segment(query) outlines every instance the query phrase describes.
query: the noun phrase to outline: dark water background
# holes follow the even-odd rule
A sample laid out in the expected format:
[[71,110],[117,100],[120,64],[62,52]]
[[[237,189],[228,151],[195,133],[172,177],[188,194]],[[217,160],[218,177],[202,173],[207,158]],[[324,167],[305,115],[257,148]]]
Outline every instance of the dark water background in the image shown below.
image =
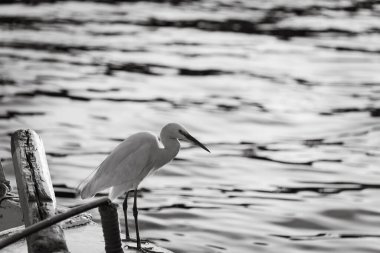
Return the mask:
[[[137,131],[148,130],[157,133],[166,122],[181,122],[213,151],[211,155],[185,144],[177,159],[141,184],[140,217],[142,236],[176,252],[380,252],[380,1],[285,1],[173,0],[169,1],[122,1],[111,4],[106,1],[56,2],[36,5],[0,4],[0,155],[8,173],[11,173],[10,134],[18,128],[34,128],[43,138],[54,183],[75,187],[87,176],[122,139]],[[80,203],[80,199],[59,199],[59,203],[68,206]]]

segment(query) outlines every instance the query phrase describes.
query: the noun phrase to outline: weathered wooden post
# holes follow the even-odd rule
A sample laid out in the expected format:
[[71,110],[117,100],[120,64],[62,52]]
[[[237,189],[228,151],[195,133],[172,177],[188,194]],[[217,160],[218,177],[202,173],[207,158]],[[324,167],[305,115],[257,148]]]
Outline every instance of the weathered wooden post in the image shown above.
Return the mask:
[[[19,196],[21,207],[23,211],[24,222],[26,227],[55,215],[56,202],[47,162],[44,148],[41,140],[37,134],[32,130],[18,130],[12,136],[11,145],[11,149]],[[55,224],[32,235],[27,238],[28,253],[47,252],[57,252],[64,253],[69,252],[65,240],[63,230],[59,224]]]

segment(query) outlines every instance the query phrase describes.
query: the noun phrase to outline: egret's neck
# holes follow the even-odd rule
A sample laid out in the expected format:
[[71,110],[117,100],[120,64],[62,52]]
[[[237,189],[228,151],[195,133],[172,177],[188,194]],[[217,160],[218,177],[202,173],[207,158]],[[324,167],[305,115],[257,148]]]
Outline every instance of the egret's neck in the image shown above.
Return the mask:
[[159,157],[157,161],[156,166],[158,168],[164,165],[169,162],[178,154],[180,147],[180,143],[178,139],[172,138],[170,138],[165,135],[161,134],[160,137],[162,145],[163,143],[164,148],[159,150]]

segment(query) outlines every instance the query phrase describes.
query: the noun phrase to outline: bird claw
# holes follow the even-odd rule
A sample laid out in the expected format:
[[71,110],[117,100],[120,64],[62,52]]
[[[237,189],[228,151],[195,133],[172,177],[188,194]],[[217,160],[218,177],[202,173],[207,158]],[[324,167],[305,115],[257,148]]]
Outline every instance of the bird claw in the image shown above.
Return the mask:
[[134,246],[130,245],[125,245],[129,248],[137,250],[140,252],[145,253],[161,253],[163,252],[153,250],[153,247],[145,247],[137,248],[139,247],[132,245]]
[[141,245],[140,249],[137,245],[137,240],[133,238],[127,238],[122,240],[123,242],[127,242],[125,246],[123,247],[126,247],[137,250],[140,252],[145,253],[161,253],[163,252],[153,250],[154,246],[151,241],[147,240],[140,240]]
[[[123,241],[121,242],[132,242],[137,243],[137,240],[133,238],[126,238],[121,240]],[[147,240],[141,240],[139,241],[143,244],[151,243],[151,241]]]
[[141,247],[140,252],[147,253],[161,253],[163,252],[151,250],[153,248],[142,248]]
[[144,248],[136,249],[139,251],[143,253],[158,253],[158,252],[151,250],[154,248],[151,247],[149,248]]

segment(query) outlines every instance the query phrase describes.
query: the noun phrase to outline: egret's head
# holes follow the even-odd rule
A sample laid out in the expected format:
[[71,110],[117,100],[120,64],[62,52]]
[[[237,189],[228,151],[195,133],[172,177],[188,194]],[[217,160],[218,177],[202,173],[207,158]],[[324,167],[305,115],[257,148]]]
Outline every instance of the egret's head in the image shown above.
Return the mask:
[[164,135],[165,135],[169,138],[177,139],[191,142],[205,150],[209,152],[210,152],[205,146],[191,135],[188,132],[184,127],[179,124],[175,123],[170,123],[165,126],[164,127],[161,132],[161,136]]

